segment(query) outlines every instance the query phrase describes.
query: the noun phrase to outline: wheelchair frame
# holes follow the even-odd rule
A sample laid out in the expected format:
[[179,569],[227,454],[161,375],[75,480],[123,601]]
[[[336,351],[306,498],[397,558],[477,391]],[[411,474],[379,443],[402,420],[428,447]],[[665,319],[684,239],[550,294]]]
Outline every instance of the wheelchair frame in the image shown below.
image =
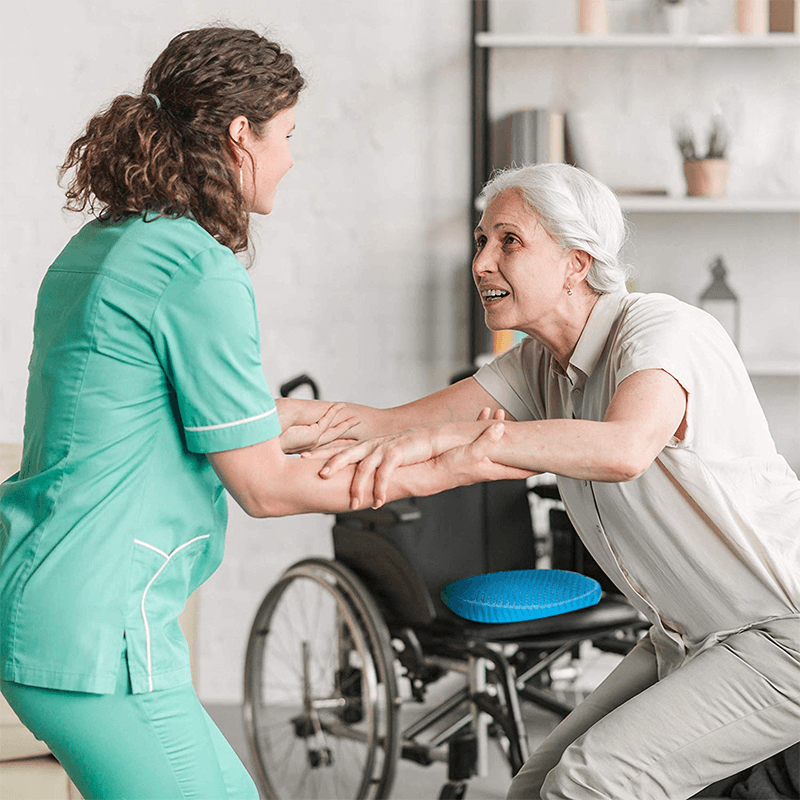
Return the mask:
[[[266,594],[253,622],[246,653],[244,717],[259,786],[265,796],[277,800],[298,800],[302,797],[388,798],[400,757],[424,765],[439,761],[448,763],[448,777],[439,798],[464,798],[469,778],[488,773],[488,745],[492,737],[500,745],[513,777],[529,755],[526,729],[520,711],[520,698],[564,717],[573,709],[548,690],[550,668],[564,653],[575,652],[582,641],[591,641],[606,650],[624,653],[632,646],[644,621],[623,598],[606,594],[597,606],[539,620],[498,625],[474,623],[458,618],[444,607],[406,554],[384,535],[387,527],[413,523],[421,517],[413,502],[403,501],[378,509],[339,514],[334,529],[335,559],[309,558],[292,565]],[[423,702],[431,685],[453,671],[465,676],[466,684],[401,731],[399,708],[406,702]],[[316,621],[302,630],[297,618],[304,603]],[[411,701],[400,698],[400,678],[408,680]],[[286,673],[294,676],[293,686],[284,686]]]

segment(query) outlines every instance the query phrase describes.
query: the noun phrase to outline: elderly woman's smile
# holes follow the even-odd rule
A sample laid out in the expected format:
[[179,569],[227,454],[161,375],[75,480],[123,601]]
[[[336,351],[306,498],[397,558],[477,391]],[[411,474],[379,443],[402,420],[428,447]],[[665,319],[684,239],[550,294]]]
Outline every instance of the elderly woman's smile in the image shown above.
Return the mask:
[[548,232],[517,190],[509,190],[499,194],[490,201],[475,232],[475,253],[473,261],[473,275],[485,312],[486,326],[493,330],[520,330],[541,340],[552,340],[555,329],[569,327],[567,320],[578,310],[567,293],[573,262],[573,251],[565,251]]

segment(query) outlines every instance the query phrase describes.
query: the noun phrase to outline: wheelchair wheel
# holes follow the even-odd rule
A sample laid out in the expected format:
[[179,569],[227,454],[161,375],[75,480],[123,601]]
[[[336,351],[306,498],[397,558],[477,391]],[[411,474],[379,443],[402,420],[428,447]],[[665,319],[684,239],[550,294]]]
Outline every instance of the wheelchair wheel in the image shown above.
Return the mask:
[[399,758],[400,746],[397,681],[390,636],[374,600],[354,573],[337,562],[320,559],[306,559],[289,568],[267,594],[256,615],[249,638],[245,663],[244,710],[246,726],[261,790],[273,800],[300,800],[323,798],[379,800],[388,796]]

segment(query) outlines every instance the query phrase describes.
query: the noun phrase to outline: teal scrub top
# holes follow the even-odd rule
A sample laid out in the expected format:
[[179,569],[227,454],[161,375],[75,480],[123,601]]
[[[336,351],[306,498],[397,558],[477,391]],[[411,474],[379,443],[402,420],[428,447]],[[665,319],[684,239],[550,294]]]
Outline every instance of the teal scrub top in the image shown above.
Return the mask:
[[227,512],[225,491],[204,453],[247,447],[281,434],[276,408],[262,371],[259,328],[250,276],[234,255],[191,219],[130,217],[122,221],[95,221],[81,228],[47,272],[39,291],[30,364],[21,471],[0,486],[0,673],[5,680],[42,687],[97,693],[114,693],[121,649],[126,648],[133,691],[138,693],[173,687],[190,681],[188,647],[176,620],[189,594],[211,575],[222,559]]

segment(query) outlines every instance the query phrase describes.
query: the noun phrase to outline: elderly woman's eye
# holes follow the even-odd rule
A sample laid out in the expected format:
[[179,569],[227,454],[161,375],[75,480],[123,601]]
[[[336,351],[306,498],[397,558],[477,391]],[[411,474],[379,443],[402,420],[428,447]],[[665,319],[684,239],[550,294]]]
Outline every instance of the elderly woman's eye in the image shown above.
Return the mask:
[[517,237],[509,233],[504,235],[503,242],[505,244],[514,244],[519,241]]
[[479,236],[475,238],[475,245],[476,249],[481,249],[485,244],[486,240],[484,236]]

